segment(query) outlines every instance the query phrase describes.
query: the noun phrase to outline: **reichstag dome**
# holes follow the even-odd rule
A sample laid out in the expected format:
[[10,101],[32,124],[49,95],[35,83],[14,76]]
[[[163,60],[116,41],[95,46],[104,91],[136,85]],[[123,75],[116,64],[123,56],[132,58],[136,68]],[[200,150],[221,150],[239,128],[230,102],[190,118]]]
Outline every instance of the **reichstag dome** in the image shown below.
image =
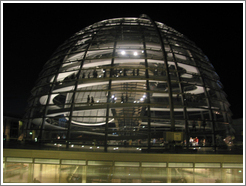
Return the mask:
[[26,139],[44,142],[56,142],[70,148],[72,144],[81,146],[94,144],[105,151],[111,146],[140,146],[149,149],[155,146],[164,145],[169,142],[178,142],[188,147],[190,137],[198,137],[204,146],[216,146],[218,135],[223,136],[232,124],[231,113],[228,102],[218,75],[206,55],[191,41],[185,36],[174,29],[162,23],[153,20],[146,15],[142,15],[138,18],[116,18],[104,20],[90,25],[76,33],[62,44],[58,48],[45,64],[34,87],[31,92],[31,96],[28,102],[28,108],[24,120],[26,135]]

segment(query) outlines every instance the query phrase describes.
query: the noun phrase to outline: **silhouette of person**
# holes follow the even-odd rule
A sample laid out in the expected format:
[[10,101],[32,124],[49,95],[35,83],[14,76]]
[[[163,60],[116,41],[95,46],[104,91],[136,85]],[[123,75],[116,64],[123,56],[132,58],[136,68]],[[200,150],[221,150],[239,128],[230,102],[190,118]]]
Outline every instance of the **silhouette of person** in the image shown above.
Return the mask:
[[93,72],[93,77],[96,78],[97,78],[97,72],[95,68]]
[[121,99],[121,103],[124,103],[124,97],[122,93]]
[[128,95],[126,95],[126,102],[128,102]]
[[87,101],[87,105],[89,105],[90,101],[90,96],[88,94]]
[[92,107],[94,103],[94,99],[91,95],[91,105]]
[[128,76],[126,74],[126,69],[123,70],[124,76]]

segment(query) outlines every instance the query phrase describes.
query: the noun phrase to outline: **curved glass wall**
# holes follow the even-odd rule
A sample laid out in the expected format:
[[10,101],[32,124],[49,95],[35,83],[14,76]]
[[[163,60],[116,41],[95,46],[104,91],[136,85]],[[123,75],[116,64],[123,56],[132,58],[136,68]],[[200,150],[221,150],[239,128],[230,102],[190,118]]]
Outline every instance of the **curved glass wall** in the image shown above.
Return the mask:
[[139,18],[121,18],[104,20],[89,26],[78,32],[59,47],[45,65],[35,86],[32,91],[32,95],[29,100],[29,105],[25,118],[26,139],[47,142],[59,140],[59,143],[66,143],[67,147],[72,143],[84,145],[92,144],[104,147],[106,152],[108,146],[115,145],[132,146],[136,145],[148,148],[163,145],[168,142],[167,137],[169,132],[180,132],[181,138],[177,140],[188,146],[186,142],[191,137],[199,136],[200,141],[206,141],[205,146],[216,145],[216,135],[222,135],[229,128],[231,121],[231,114],[227,100],[218,76],[208,59],[196,45],[180,33],[162,23],[153,21],[145,15]]

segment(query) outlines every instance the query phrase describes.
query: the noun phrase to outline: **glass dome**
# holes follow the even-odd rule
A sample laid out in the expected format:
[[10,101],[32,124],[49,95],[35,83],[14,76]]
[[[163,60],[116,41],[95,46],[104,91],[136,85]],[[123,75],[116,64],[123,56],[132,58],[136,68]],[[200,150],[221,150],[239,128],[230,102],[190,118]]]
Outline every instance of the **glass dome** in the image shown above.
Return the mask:
[[141,146],[149,149],[153,146],[159,146],[171,141],[178,141],[189,147],[187,142],[191,136],[206,140],[206,146],[216,146],[215,136],[224,134],[231,122],[231,113],[229,109],[229,104],[226,99],[226,95],[222,90],[222,85],[216,72],[206,55],[191,41],[182,34],[162,23],[151,20],[148,16],[143,15],[138,18],[119,18],[104,20],[93,24],[76,33],[61,45],[58,48],[44,66],[34,88],[32,89],[28,107],[25,117],[25,123],[26,139],[37,140],[44,142],[58,141],[65,144],[69,147],[70,143],[79,145],[94,144],[103,147],[106,152],[109,146]]

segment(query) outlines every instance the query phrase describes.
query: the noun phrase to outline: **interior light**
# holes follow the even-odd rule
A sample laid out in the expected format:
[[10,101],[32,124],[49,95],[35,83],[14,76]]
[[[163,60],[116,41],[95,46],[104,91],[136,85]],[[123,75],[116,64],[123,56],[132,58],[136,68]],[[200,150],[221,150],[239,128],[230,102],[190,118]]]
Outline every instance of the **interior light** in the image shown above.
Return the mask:
[[141,98],[140,101],[143,101],[143,98]]
[[125,55],[125,51],[122,51],[121,54],[124,55]]
[[133,55],[136,56],[139,54],[136,52],[134,52]]
[[80,146],[83,148],[84,146],[85,145]]
[[92,147],[89,148],[92,149]]

